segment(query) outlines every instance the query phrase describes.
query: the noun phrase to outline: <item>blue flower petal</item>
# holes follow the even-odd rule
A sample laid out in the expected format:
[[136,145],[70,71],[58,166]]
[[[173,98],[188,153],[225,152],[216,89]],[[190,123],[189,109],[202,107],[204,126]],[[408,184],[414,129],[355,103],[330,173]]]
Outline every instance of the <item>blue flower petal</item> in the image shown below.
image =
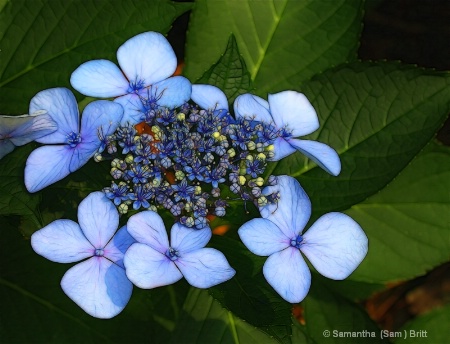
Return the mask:
[[69,263],[76,262],[94,255],[94,248],[85,237],[78,224],[70,220],[63,220],[54,221],[48,225],[34,233],[31,237],[31,244],[34,251],[40,255],[52,261],[60,263]]
[[307,294],[309,290],[311,282],[311,273],[306,263],[302,257],[299,250],[293,247],[290,247],[282,251],[273,254],[267,259],[263,267],[263,274],[268,282],[282,298],[291,303],[297,303],[303,300]]
[[138,242],[143,243],[151,247],[155,250],[163,254],[165,254],[170,245],[165,227],[161,217],[156,212],[150,211],[144,211],[130,217],[127,223],[127,230]]
[[98,100],[90,103],[86,106],[83,112],[82,117],[80,134],[81,134],[82,143],[94,143],[100,145],[100,142],[98,134],[100,130],[104,137],[113,134],[119,125],[121,121],[123,113],[123,109],[122,106],[114,102],[103,100]]
[[274,223],[266,219],[256,218],[258,219],[253,219],[245,223],[239,228],[238,233],[245,246],[253,253],[260,256],[268,256],[274,253],[282,250],[290,246],[291,238],[286,236]]
[[75,150],[67,145],[57,145],[55,146],[46,146],[35,149],[28,157],[25,168],[25,183],[26,187],[29,192],[35,192],[66,177],[70,172],[69,167],[74,151]]
[[291,130],[294,137],[310,134],[319,128],[319,121],[315,109],[303,94],[293,91],[285,91],[275,94],[269,94],[268,99],[271,115],[277,126],[279,128],[287,127],[287,129]]
[[224,255],[218,250],[211,248],[205,248],[185,253],[175,261],[176,266],[180,269],[183,275],[191,286],[199,288],[208,288],[226,281],[232,278],[236,272],[229,264]]
[[157,94],[157,102],[158,106],[162,106],[166,107],[171,108],[179,107],[190,99],[191,95],[191,84],[189,80],[184,77],[180,76],[175,76],[151,85],[151,92]]
[[135,36],[125,42],[117,51],[117,59],[122,70],[130,82],[137,82],[142,81],[143,86],[147,86],[163,80],[169,77],[175,72],[177,65],[177,61],[176,56],[171,46],[167,40],[162,34],[154,32],[146,32]]
[[124,254],[132,244],[136,243],[136,240],[128,233],[126,225],[118,230],[111,241],[108,243],[104,249],[104,256],[123,268],[125,268],[123,264]]
[[279,137],[274,141],[273,146],[274,144],[274,151],[273,149],[274,156],[269,160],[272,161],[278,161],[282,159],[283,158],[288,156],[296,151],[296,149],[287,142],[284,138]]
[[196,84],[192,86],[192,90],[191,99],[202,108],[208,110],[208,109],[221,110],[223,109],[228,110],[228,101],[224,92],[217,87],[210,85]]
[[291,139],[287,142],[303,154],[309,158],[326,171],[331,174],[335,176],[339,175],[341,168],[341,164],[339,156],[336,151],[329,146],[323,143],[315,141],[305,140]]
[[134,94],[129,94],[116,98],[113,102],[120,104],[123,108],[124,112],[123,116],[121,120],[121,125],[125,125],[129,124],[134,125],[143,121],[145,112],[146,110],[143,105],[140,97],[146,97],[146,88],[137,94],[133,93]]
[[205,247],[211,238],[212,234],[209,228],[202,229],[200,230],[189,228],[178,223],[175,223],[171,229],[170,239],[171,247],[179,251],[181,254],[190,252]]
[[364,232],[358,224],[353,219],[346,215],[341,213],[328,213],[319,218],[308,230],[303,236],[304,244],[299,248],[305,255],[316,269],[320,273],[326,277],[336,280],[341,280],[347,278],[357,267],[362,261],[366,255],[368,250],[368,240]]
[[0,116],[0,140],[2,137],[6,137],[16,146],[20,146],[47,135],[57,130],[58,126],[48,114],[32,114],[31,115],[13,116]]
[[86,312],[92,316],[98,318],[106,319],[114,317],[122,311],[130,299],[132,291],[132,283],[126,278],[125,270],[108,260],[102,257],[93,257],[74,266],[66,272],[61,281],[61,286],[64,292],[79,306]]
[[10,140],[6,139],[1,139],[0,142],[0,159],[4,157],[7,154],[13,151],[15,146],[14,145]]
[[47,111],[47,113],[57,125],[58,129],[54,132],[41,138],[36,139],[37,142],[48,144],[56,144],[65,143],[67,139],[67,135],[72,132],[77,133],[79,132],[79,115],[77,102],[72,92],[66,88],[52,88],[39,92],[31,99],[30,103],[29,112],[32,113],[43,110]]
[[106,196],[103,192],[97,191],[89,194],[78,206],[78,222],[84,234],[91,244],[97,249],[104,248],[109,241],[113,236],[118,227],[119,221],[119,214],[115,206]]
[[126,94],[129,87],[129,83],[120,70],[113,62],[106,60],[92,60],[82,64],[71,74],[70,82],[73,88],[85,95],[93,97],[100,97],[104,98],[115,97]]
[[300,185],[297,180],[289,176],[283,176],[277,176],[277,185],[266,187],[263,191],[264,194],[269,194],[275,192],[280,192],[280,198],[276,204],[269,204],[261,208],[260,211],[262,217],[275,223],[286,236],[292,239],[302,232],[308,221],[311,215],[311,203],[306,193]]
[[273,120],[269,110],[269,103],[265,100],[257,96],[249,94],[244,94],[237,97],[234,102],[234,109],[236,118],[254,118],[255,120],[267,123],[273,123]]
[[132,244],[125,254],[124,261],[127,276],[132,283],[141,288],[148,289],[171,284],[176,282],[182,278],[182,275],[173,262],[163,253],[157,251],[151,247],[140,243]]

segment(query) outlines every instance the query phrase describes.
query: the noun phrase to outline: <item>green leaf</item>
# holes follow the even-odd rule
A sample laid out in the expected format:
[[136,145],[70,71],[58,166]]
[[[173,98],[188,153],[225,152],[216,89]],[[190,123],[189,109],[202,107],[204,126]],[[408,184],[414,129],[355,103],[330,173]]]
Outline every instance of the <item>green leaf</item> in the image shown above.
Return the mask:
[[432,143],[412,161],[410,165],[389,185],[379,193],[359,204],[354,206],[346,212],[360,224],[369,238],[369,253],[358,269],[349,277],[358,280],[381,282],[409,279],[423,274],[439,264],[448,261],[448,254],[450,250],[449,230],[450,218],[450,148]]
[[209,244],[215,248],[224,253],[230,264],[238,269],[237,274],[231,280],[209,289],[213,297],[234,314],[254,326],[283,343],[291,343],[291,321],[292,305],[283,300],[272,288],[265,279],[262,273],[262,265],[264,264],[266,257],[260,257],[250,253],[247,249],[240,241],[225,237],[214,236]]
[[72,71],[82,63],[92,59],[109,59],[115,61],[116,50],[124,41],[141,32],[150,31],[167,32],[175,18],[190,8],[190,3],[174,3],[166,0],[146,1],[87,0],[83,1],[70,0],[60,1],[38,0],[30,1],[24,0],[8,1],[0,13],[0,42],[2,58],[0,64],[0,85],[1,91],[0,108],[6,113],[27,113],[29,100],[38,92],[46,88],[61,86],[69,86],[69,79]]
[[330,70],[306,83],[302,89],[315,108],[319,116],[321,126],[317,131],[303,138],[314,140],[328,144],[339,153],[343,169],[337,178],[328,174],[303,155],[298,152],[272,165],[272,174],[278,175],[287,174],[297,178],[312,199],[314,217],[330,211],[346,209],[382,189],[411,161],[433,136],[448,115],[450,108],[450,99],[449,95],[450,75],[403,65],[396,63],[365,63],[357,62]]
[[225,309],[209,295],[207,291],[191,288],[184,304],[182,313],[172,338],[172,343],[231,343],[235,344],[242,343],[278,343],[275,339],[271,338],[265,333],[243,321],[230,312]]
[[194,81],[215,62],[222,52],[231,32],[235,35],[240,51],[245,61],[258,95],[265,96],[267,92],[272,93],[298,85],[312,76],[329,68],[355,58],[357,49],[363,11],[362,1],[357,0],[321,1],[302,1],[294,0],[268,1],[252,1],[248,0],[216,1],[198,0],[195,4],[191,17],[186,46],[186,75]]
[[420,316],[409,322],[404,326],[395,334],[390,334],[394,338],[394,343],[403,343],[407,344],[410,343],[417,344],[424,343],[422,344],[437,343],[448,343],[450,333],[448,325],[450,322],[450,304],[444,307],[435,309],[428,313]]
[[29,144],[23,147],[18,147],[11,153],[5,156],[0,162],[0,216],[5,215],[25,215],[31,218],[34,223],[39,224],[39,221],[36,213],[36,209],[39,203],[40,199],[39,195],[27,193],[24,183],[24,174],[25,162],[32,149],[32,145]]
[[209,84],[219,87],[224,92],[228,99],[231,104],[238,95],[249,92],[252,88],[250,76],[246,68],[245,63],[240,54],[237,46],[235,37],[231,35],[224,53],[215,65],[213,65],[200,79],[195,82],[198,84]]
[[305,332],[314,340],[318,343],[335,343],[339,344],[356,343],[383,343],[380,337],[380,330],[361,307],[337,294],[323,283],[324,278],[316,274],[312,275],[312,284],[308,295],[302,303],[304,308]]

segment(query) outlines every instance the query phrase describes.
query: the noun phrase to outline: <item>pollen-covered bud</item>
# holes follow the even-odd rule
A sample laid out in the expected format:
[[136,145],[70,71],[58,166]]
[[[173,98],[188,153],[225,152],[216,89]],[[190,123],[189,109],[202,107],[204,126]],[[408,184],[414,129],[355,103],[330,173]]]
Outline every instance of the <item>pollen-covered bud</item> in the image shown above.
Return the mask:
[[177,114],[177,120],[180,121],[184,121],[186,116],[184,113],[181,112]]
[[128,205],[124,203],[123,203],[119,205],[118,210],[120,214],[126,214],[128,211]]
[[134,159],[134,157],[130,154],[128,154],[125,159],[125,161],[128,165],[129,164],[133,163]]
[[248,150],[252,150],[256,149],[256,145],[255,142],[251,141],[247,143],[247,146]]
[[230,148],[227,152],[230,158],[234,157],[236,154],[235,150],[232,148]]
[[179,170],[175,172],[175,178],[178,180],[182,180],[186,177],[185,176],[184,172],[183,172]]
[[240,185],[245,185],[246,181],[246,180],[245,176],[239,176],[238,180]]

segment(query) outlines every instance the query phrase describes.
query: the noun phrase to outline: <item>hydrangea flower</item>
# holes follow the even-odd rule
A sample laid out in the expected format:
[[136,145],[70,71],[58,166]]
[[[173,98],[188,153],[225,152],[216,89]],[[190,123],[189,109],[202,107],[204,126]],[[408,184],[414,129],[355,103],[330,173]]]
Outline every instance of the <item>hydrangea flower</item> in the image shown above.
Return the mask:
[[210,229],[195,230],[176,223],[171,230],[171,243],[170,243],[161,217],[153,211],[144,211],[130,217],[127,224],[128,232],[139,242],[132,245],[125,254],[124,262],[128,278],[138,287],[148,289],[171,284],[176,282],[184,276],[190,285],[199,288],[208,288],[231,279],[235,274],[235,270],[231,268],[223,254],[216,249],[204,247],[212,236]]
[[49,134],[53,132],[57,129],[57,125],[45,111],[37,111],[29,115],[13,116],[0,116],[0,159],[13,150],[15,146],[22,146],[34,140]]
[[58,125],[58,129],[49,135],[36,139],[37,143],[54,144],[37,148],[28,157],[25,169],[25,184],[29,192],[36,192],[53,183],[62,179],[82,166],[96,153],[101,143],[98,135],[100,131],[105,136],[112,134],[119,124],[123,113],[122,107],[118,104],[104,100],[94,101],[87,105],[83,112],[80,129],[80,119],[77,102],[71,91],[65,88],[54,88],[39,92],[30,102],[30,113],[40,110],[45,110],[48,114]]
[[99,318],[112,318],[121,312],[129,301],[132,291],[132,283],[127,279],[123,263],[124,252],[136,241],[128,234],[125,226],[116,232],[119,222],[119,214],[112,202],[101,192],[92,192],[78,206],[78,223],[65,219],[57,220],[34,233],[31,238],[31,245],[35,252],[52,261],[60,263],[71,263],[84,260],[78,264],[70,268],[64,275],[61,281],[61,286],[64,292],[79,306],[90,315]]
[[94,60],[83,63],[72,73],[70,81],[73,87],[78,91],[88,96],[105,98],[116,97],[115,101],[121,104],[124,108],[124,116],[121,124],[135,124],[141,121],[145,113],[163,106],[171,108],[179,106],[190,99],[191,91],[191,83],[185,78],[180,76],[170,77],[175,72],[177,65],[177,60],[174,52],[168,41],[162,34],[154,32],[145,32],[133,37],[120,46],[117,52],[117,58],[120,69],[112,62],[107,60]]
[[318,117],[313,107],[306,97],[302,94],[294,91],[285,91],[275,94],[269,94],[267,101],[257,96],[249,94],[239,95],[234,102],[234,109],[236,118],[243,117],[248,118],[267,123],[271,123],[278,129],[284,129],[282,136],[277,138],[274,143],[274,157],[270,160],[277,161],[293,153],[297,150],[305,155],[329,173],[336,176],[340,173],[341,165],[339,157],[335,150],[325,144],[316,141],[295,139],[295,137],[303,136],[311,133],[319,128],[319,124]]
[[368,240],[364,232],[356,222],[345,214],[334,212],[323,215],[303,234],[303,230],[311,215],[311,204],[307,195],[300,185],[294,178],[287,176],[278,176],[276,185],[267,187],[263,192],[268,193],[280,192],[280,198],[277,204],[270,204],[260,208],[262,218],[252,219],[239,228],[238,233],[241,239],[250,251],[257,255],[268,256],[263,268],[263,274],[270,285],[287,301],[293,303],[301,302],[309,290],[311,279],[311,273],[301,254],[304,254],[317,271],[324,276],[336,280],[342,280],[349,276],[363,260],[368,250]]

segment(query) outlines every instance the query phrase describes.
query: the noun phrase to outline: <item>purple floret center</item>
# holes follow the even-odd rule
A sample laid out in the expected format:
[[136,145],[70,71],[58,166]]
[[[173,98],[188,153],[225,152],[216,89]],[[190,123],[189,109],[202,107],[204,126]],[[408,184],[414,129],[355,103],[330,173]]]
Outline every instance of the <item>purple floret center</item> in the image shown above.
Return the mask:
[[81,137],[79,133],[71,132],[71,133],[67,135],[67,144],[72,148],[76,147],[80,142],[81,144]]
[[179,257],[179,252],[171,247],[170,246],[165,255],[172,261],[174,261],[178,259]]
[[104,255],[104,251],[101,247],[100,249],[95,249],[94,254],[95,256],[99,257],[103,257]]
[[294,247],[298,249],[300,249],[301,246],[303,241],[303,237],[301,235],[297,235],[297,237],[292,238],[290,243],[292,247]]

